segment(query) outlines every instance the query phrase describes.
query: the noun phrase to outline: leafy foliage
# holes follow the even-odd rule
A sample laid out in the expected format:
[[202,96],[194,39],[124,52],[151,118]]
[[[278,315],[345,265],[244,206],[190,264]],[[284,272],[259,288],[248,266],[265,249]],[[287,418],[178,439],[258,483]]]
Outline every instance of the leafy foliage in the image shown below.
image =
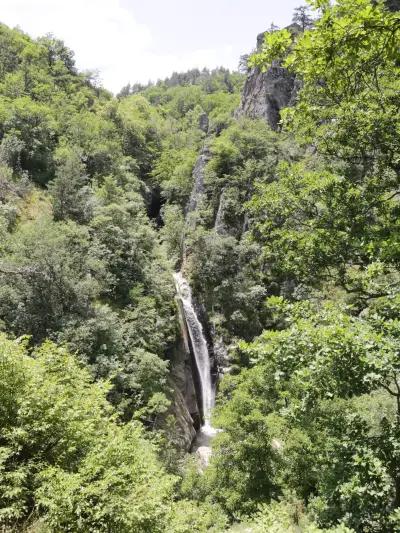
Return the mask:
[[[75,68],[73,53],[60,41],[50,36],[34,40],[19,31],[0,25],[0,328],[9,334],[0,338],[0,525],[5,528],[35,527],[44,531],[245,531],[313,531],[391,533],[400,529],[400,382],[399,216],[399,12],[380,1],[359,0],[309,1],[315,13],[303,6],[296,9],[291,27],[267,31],[261,48],[250,57],[249,65],[263,70],[280,65],[296,74],[296,104],[283,111],[282,131],[272,132],[263,121],[234,116],[244,75],[221,69],[177,73],[155,84],[126,86],[115,99]],[[170,355],[177,343],[177,325],[171,269],[181,267],[190,280],[207,335],[213,340],[216,365],[231,370],[220,382],[214,424],[219,429],[210,466],[200,474],[194,461],[177,461],[168,430],[175,427]],[[180,478],[169,475],[159,459],[160,442],[171,468]]]
[[0,494],[0,523],[5,526],[14,524],[33,512],[42,516],[52,531],[137,531],[147,529],[163,531],[173,479],[165,474],[156,458],[154,447],[144,439],[140,426],[128,425],[121,427],[116,423],[115,415],[105,397],[109,385],[91,383],[89,371],[79,367],[75,359],[65,351],[48,342],[44,344],[30,357],[23,342],[7,340],[3,335],[1,339],[1,367],[0,380],[1,412],[0,421],[1,431]]
[[[285,29],[266,34],[263,48],[251,58],[253,65],[266,69],[275,61],[293,70],[301,83],[296,106],[285,110],[283,133],[306,149],[293,160],[281,157],[271,173],[264,171],[252,179],[251,198],[244,207],[252,242],[258,247],[257,263],[262,273],[259,280],[267,290],[263,321],[267,330],[250,344],[240,340],[232,351],[231,374],[222,381],[214,424],[224,430],[216,439],[214,459],[204,481],[208,491],[233,517],[255,512],[258,504],[269,503],[260,514],[260,527],[291,528],[291,517],[273,523],[276,500],[283,498],[282,509],[289,504],[292,493],[300,500],[318,527],[342,527],[357,531],[395,531],[398,526],[399,488],[397,443],[399,430],[398,291],[397,225],[398,201],[398,128],[399,104],[395,96],[399,81],[397,58],[399,31],[399,12],[389,12],[383,3],[341,1],[314,5],[322,11],[313,26],[298,34]],[[238,158],[232,149],[227,154],[224,170]],[[297,515],[295,527],[301,527],[301,519]],[[255,160],[266,161],[262,154]]]

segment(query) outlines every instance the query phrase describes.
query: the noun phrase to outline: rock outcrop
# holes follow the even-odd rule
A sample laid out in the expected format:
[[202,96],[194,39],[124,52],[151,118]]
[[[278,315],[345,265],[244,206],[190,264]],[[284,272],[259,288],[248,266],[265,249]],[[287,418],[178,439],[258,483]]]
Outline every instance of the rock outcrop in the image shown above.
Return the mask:
[[252,118],[263,118],[269,123],[272,129],[277,129],[280,121],[280,113],[282,109],[291,105],[293,101],[297,86],[295,76],[282,67],[278,66],[273,66],[265,72],[261,72],[258,68],[252,69],[247,78],[242,97],[241,107],[239,113]]
[[203,132],[207,134],[209,130],[209,119],[207,114],[206,113],[202,113],[199,118],[199,127]]
[[[267,71],[261,72],[259,68],[254,68],[249,71],[244,88],[238,115],[243,115],[252,118],[260,118],[264,119],[268,122],[272,129],[277,129],[280,121],[280,113],[283,108],[290,106],[294,104],[299,85],[295,75],[275,62]],[[296,23],[287,28],[293,33],[298,33],[301,29]],[[264,33],[257,36],[257,49],[260,49],[264,37]]]
[[392,11],[396,11],[400,10],[400,0],[386,0],[386,4],[388,8]]
[[211,157],[211,155],[208,147],[206,143],[202,149],[197,160],[192,174],[193,180],[193,186],[187,207],[186,208],[186,215],[187,215],[194,211],[199,206],[202,197],[204,193],[204,178],[205,168]]

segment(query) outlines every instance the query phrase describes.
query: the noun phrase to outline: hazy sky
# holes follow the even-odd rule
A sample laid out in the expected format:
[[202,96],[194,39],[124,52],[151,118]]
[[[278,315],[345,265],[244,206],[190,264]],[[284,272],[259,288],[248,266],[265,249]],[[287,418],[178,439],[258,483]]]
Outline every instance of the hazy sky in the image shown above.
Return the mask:
[[129,82],[145,82],[166,77],[174,71],[182,71],[195,67],[213,67],[221,65],[233,69],[237,67],[239,56],[255,47],[256,35],[268,28],[273,22],[281,27],[290,23],[293,9],[305,1],[299,0],[0,0],[0,20],[13,27],[17,26],[34,37],[50,33],[64,40],[67,45],[75,51],[77,64],[80,69],[98,70],[104,86],[116,92]]

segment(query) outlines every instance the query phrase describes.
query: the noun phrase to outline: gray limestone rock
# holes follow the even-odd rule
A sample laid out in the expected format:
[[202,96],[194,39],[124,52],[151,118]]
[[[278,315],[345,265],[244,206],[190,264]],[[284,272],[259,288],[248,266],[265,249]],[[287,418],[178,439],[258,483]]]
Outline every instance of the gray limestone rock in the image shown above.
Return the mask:
[[[247,116],[251,118],[263,118],[269,123],[272,129],[277,129],[280,121],[280,112],[284,108],[294,104],[299,87],[299,83],[295,76],[276,62],[267,71],[262,72],[257,68],[251,69],[247,77],[244,88],[240,107],[237,114]],[[264,33],[260,33],[257,38],[257,49],[260,49],[264,38]],[[287,28],[294,34],[299,32],[300,28],[296,23]]]
[[277,129],[280,119],[280,111],[293,103],[298,88],[298,84],[294,75],[281,66],[274,65],[265,72],[262,72],[257,68],[251,70],[247,78],[243,91],[241,105],[239,111],[239,115],[243,115],[253,118],[264,118],[270,125],[272,129]]
[[186,210],[187,214],[195,210],[199,204],[201,197],[204,193],[204,178],[205,168],[211,156],[208,147],[205,145],[201,151],[193,170],[193,186],[191,194]]

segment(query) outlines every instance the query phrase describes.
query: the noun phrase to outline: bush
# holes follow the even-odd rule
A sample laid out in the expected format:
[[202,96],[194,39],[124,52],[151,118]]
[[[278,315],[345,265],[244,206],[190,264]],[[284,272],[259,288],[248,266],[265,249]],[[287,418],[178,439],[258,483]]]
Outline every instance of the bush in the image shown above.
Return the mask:
[[0,432],[2,436],[0,444],[0,526],[9,527],[19,524],[31,514],[39,515],[52,531],[87,532],[91,531],[118,532],[163,531],[174,479],[166,474],[156,456],[156,448],[144,438],[140,425],[128,424],[122,427],[116,423],[114,412],[105,398],[110,386],[102,383],[92,384],[89,372],[78,365],[75,359],[64,350],[48,341],[30,357],[23,341],[12,341],[0,335]]

